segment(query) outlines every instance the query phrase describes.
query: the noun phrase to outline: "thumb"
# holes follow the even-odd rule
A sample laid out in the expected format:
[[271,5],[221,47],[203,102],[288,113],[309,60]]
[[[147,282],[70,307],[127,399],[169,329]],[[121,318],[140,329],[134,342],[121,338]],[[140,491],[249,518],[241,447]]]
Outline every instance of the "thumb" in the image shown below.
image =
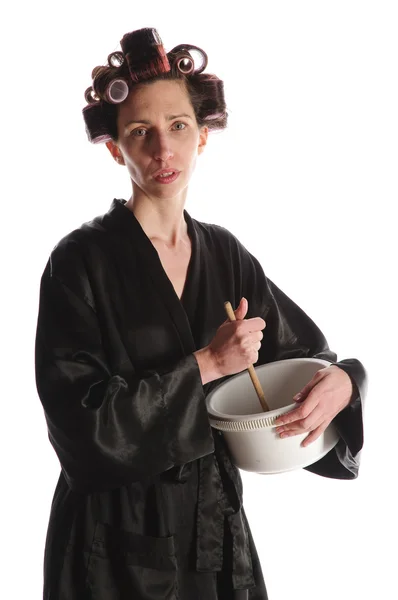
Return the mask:
[[236,319],[238,320],[242,320],[246,316],[248,309],[248,303],[247,299],[243,297],[240,302],[238,308],[234,311]]

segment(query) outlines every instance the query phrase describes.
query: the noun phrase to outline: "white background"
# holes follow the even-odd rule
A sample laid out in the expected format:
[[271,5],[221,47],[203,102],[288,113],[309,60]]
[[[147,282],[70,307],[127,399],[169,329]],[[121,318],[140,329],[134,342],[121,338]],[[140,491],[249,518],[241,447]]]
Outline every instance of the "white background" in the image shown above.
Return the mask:
[[209,56],[208,69],[224,80],[230,122],[227,131],[211,135],[190,185],[186,209],[195,219],[220,224],[231,230],[260,261],[267,275],[307,312],[322,329],[339,358],[357,357],[366,365],[370,379],[365,418],[365,444],[359,478],[354,481],[327,480],[304,471],[266,477],[243,473],[246,509],[262,564],[270,600],[386,599],[398,597],[395,579],[397,526],[395,481],[396,379],[396,221],[392,211],[397,200],[397,21],[394,2],[361,0],[247,2],[233,6],[231,2],[118,2],[26,3],[3,10],[2,23],[2,237],[2,429],[1,442],[2,569],[0,596],[8,599],[41,598],[43,550],[51,501],[60,466],[47,438],[46,424],[34,382],[34,343],[40,277],[52,248],[61,238],[83,222],[107,211],[114,197],[130,197],[130,183],[125,170],[114,163],[104,145],[94,146],[87,141],[81,112],[92,69],[118,47],[123,33],[146,26],[157,27],[167,51],[181,42],[201,46]]

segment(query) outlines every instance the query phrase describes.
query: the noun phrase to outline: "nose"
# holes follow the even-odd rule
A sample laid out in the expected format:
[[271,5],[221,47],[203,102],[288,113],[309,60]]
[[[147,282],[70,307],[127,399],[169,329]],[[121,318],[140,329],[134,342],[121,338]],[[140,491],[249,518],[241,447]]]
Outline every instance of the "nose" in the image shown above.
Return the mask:
[[161,132],[154,135],[152,139],[153,146],[152,151],[154,159],[166,162],[173,156],[173,152],[171,147],[169,138],[166,133]]

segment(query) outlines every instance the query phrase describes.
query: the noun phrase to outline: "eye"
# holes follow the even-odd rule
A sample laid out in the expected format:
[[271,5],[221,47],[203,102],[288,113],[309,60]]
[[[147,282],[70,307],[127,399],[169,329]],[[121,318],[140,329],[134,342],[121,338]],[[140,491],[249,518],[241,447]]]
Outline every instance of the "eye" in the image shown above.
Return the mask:
[[145,137],[142,135],[138,135],[137,132],[142,131],[140,132],[145,131],[147,131],[143,128],[139,128],[135,129],[129,134],[135,137]]
[[[146,137],[146,134],[141,134],[138,132],[144,132],[148,133],[146,129],[141,127],[135,129],[130,132],[130,136],[137,137]],[[173,128],[174,127],[178,125],[182,125],[183,126],[182,128],[178,128],[177,130],[182,131],[186,129],[187,127],[186,123],[181,122],[177,122],[173,124]]]

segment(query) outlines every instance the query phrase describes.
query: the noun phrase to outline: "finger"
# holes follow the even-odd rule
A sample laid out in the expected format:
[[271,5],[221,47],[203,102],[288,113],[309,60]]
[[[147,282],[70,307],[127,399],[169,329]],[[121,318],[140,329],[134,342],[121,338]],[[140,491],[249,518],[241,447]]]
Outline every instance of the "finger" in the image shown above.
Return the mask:
[[[226,301],[224,304],[225,309],[227,313],[227,318],[223,323],[228,323],[237,321],[241,321],[244,317],[247,311],[248,304],[246,299],[242,298],[239,303],[238,307],[234,310],[230,302]],[[246,304],[246,311],[245,308],[245,302]]]
[[323,416],[316,420],[310,427],[306,428],[300,427],[296,427],[292,429],[283,432],[279,437],[283,438],[290,437],[294,435],[302,435],[307,432],[310,434],[314,431],[316,431],[319,427],[324,426],[324,430],[328,426],[329,422],[325,421],[325,417]]
[[313,430],[301,443],[301,447],[306,447],[320,437],[320,435],[324,432],[328,425],[328,423],[323,422],[323,423]]
[[243,320],[247,313],[248,309],[248,302],[246,298],[242,297],[242,298],[237,309],[234,311],[236,319],[239,320]]
[[242,298],[238,306],[234,311],[230,302],[225,302],[224,305],[225,309],[227,313],[227,319],[222,323],[225,324],[237,321],[241,321],[244,315],[243,310],[244,298]]
[[256,333],[262,330],[266,327],[266,322],[260,317],[256,317],[248,319],[239,322],[238,327],[242,332],[247,333]]
[[240,346],[241,351],[244,352],[252,353],[254,351],[258,353],[261,347],[261,341],[254,340],[250,339],[245,339],[241,341]]
[[319,402],[318,394],[316,394],[314,390],[298,407],[287,413],[282,415],[276,419],[275,424],[276,426],[286,425],[293,422],[305,419],[314,411]]
[[[305,432],[309,432],[313,430],[321,424],[325,420],[325,416],[319,405],[312,411],[308,417],[300,421],[296,421],[292,423],[282,426],[278,426],[275,431],[279,434],[301,434]],[[281,437],[287,437],[287,435],[281,435]]]
[[297,435],[301,435],[306,432],[304,431],[300,428],[291,428],[291,429],[284,431],[280,433],[278,432],[279,437],[282,439],[290,437]]
[[303,401],[308,395],[311,390],[322,380],[324,376],[323,372],[326,369],[320,369],[312,378],[293,398],[294,401],[299,402]]
[[259,342],[261,343],[261,342],[263,338],[263,334],[260,330],[260,332],[250,332],[252,333],[248,334],[247,339],[249,342],[249,343],[254,345]]

